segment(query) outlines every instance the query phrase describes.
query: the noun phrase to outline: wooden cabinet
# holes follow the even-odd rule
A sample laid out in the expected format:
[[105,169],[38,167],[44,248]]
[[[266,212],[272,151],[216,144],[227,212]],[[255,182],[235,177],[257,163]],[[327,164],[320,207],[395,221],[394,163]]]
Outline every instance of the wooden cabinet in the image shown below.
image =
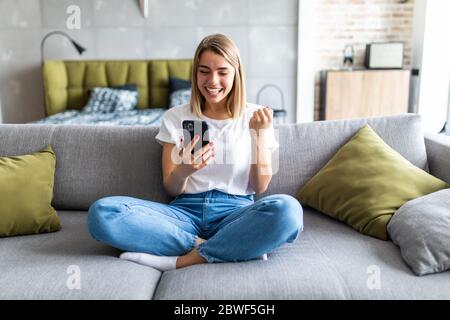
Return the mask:
[[321,91],[319,120],[349,119],[356,118],[399,114],[408,112],[408,106],[411,70],[397,70],[329,70],[321,72]]

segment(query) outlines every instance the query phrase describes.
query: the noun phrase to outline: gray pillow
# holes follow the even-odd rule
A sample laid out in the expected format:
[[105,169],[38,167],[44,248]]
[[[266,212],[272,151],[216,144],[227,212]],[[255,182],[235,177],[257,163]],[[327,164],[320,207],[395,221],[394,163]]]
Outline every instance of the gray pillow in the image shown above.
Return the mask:
[[400,247],[401,253],[404,260],[418,276],[443,271],[450,269],[450,189],[444,189],[407,202],[396,211],[387,226],[387,230],[393,242]]

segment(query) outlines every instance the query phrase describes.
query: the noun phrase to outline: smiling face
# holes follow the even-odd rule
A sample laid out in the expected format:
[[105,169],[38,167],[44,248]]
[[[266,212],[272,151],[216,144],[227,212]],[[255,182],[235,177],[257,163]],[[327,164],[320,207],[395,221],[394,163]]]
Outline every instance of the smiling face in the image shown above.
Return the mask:
[[197,86],[206,101],[206,104],[210,106],[219,104],[225,106],[227,96],[232,91],[235,75],[235,69],[224,57],[210,50],[206,50],[200,55],[199,59],[197,75]]

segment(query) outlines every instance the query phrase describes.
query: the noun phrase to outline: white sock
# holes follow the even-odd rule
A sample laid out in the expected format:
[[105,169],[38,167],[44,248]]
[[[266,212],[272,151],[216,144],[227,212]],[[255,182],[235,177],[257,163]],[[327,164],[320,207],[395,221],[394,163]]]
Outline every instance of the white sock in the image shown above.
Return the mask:
[[258,257],[258,260],[264,260],[264,261],[268,260],[268,258],[267,254],[263,254],[262,256]]
[[129,252],[125,252],[120,255],[121,259],[132,261],[136,263],[152,267],[162,272],[171,270],[176,269],[176,263],[178,256],[159,256],[145,253]]

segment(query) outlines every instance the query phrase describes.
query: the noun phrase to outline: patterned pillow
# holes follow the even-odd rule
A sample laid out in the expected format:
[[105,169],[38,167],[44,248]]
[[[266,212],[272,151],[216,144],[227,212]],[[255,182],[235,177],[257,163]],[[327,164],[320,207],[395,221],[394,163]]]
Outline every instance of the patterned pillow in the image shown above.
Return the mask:
[[118,111],[126,111],[135,109],[137,105],[138,97],[138,92],[133,90],[127,90],[99,87],[95,87],[91,92],[90,98],[86,106],[84,107],[83,112],[92,113],[90,112],[102,113],[106,113]]
[[191,89],[181,89],[175,91],[170,94],[169,108],[171,108],[175,106],[185,104],[190,102],[191,94]]
[[168,108],[171,108],[175,106],[185,104],[189,102],[191,97],[191,81],[173,77],[169,77],[169,104]]

